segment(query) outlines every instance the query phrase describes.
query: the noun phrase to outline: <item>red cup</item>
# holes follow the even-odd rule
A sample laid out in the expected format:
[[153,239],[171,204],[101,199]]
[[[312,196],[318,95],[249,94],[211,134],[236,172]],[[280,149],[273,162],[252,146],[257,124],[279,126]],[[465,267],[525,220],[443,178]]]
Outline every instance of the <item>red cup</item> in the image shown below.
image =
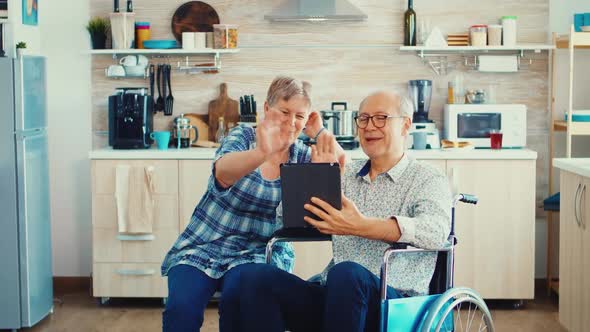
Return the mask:
[[502,147],[502,139],[503,135],[502,132],[498,131],[490,131],[490,133],[491,149],[501,149]]

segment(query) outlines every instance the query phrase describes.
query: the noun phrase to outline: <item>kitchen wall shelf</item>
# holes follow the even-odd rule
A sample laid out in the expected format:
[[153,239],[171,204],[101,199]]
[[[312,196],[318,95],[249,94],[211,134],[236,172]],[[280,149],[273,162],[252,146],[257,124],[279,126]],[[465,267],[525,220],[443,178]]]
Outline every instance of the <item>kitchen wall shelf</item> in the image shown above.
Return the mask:
[[[234,54],[239,52],[239,49],[160,49],[136,49],[120,50],[109,49],[105,50],[91,50],[90,55],[112,55],[113,59],[117,59],[118,56],[133,55],[144,55],[153,58],[163,58],[184,57],[184,61],[177,64],[177,70],[191,74],[205,72],[218,72],[221,68],[221,54]],[[212,56],[212,61],[197,62],[191,61],[192,57],[208,56]]]
[[[415,52],[417,56],[421,58],[437,75],[444,75],[455,66],[447,60],[449,55],[462,55],[464,58],[464,64],[468,67],[477,68],[477,55],[517,55],[520,69],[521,60],[525,57],[525,52],[530,52],[539,53],[546,50],[552,50],[556,47],[554,45],[538,44],[520,44],[515,46],[487,46],[483,47],[469,46],[445,46],[439,47],[417,46],[401,46],[399,50],[403,52]],[[468,60],[469,57],[475,57],[474,61],[470,62]]]
[[[569,47],[569,36],[560,36],[556,38],[556,48],[559,49],[568,49]],[[590,45],[574,45],[575,50],[576,49],[590,49]],[[589,34],[590,36],[590,33],[586,33],[584,34]]]
[[120,55],[141,54],[148,56],[151,55],[165,55],[169,56],[178,55],[197,55],[204,54],[202,55],[211,54],[230,54],[237,53],[241,50],[237,49],[213,49],[208,48],[204,49],[136,49],[129,49],[125,50],[121,49],[112,49],[94,50],[90,50],[90,54],[95,55],[111,55],[116,56]]

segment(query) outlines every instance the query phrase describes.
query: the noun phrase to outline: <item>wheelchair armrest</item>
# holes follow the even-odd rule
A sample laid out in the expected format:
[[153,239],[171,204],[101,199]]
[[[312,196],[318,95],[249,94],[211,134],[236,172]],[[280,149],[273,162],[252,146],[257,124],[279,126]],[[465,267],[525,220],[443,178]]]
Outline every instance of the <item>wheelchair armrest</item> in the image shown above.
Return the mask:
[[321,233],[317,229],[313,228],[283,228],[274,232],[269,241],[267,242],[265,255],[267,265],[271,262],[272,256],[272,250],[275,243],[284,242],[312,242],[331,241],[333,236]]
[[440,249],[437,249],[408,248],[410,244],[401,242],[393,244],[388,248],[384,252],[381,265],[381,271],[380,275],[381,283],[380,292],[382,301],[386,300],[387,294],[387,284],[389,265],[389,260],[392,254],[397,253],[409,253],[446,252],[450,252],[453,248],[452,244]]
[[324,234],[320,232],[315,228],[309,227],[305,228],[282,228],[274,232],[271,236],[271,238],[286,238],[303,239],[300,241],[304,241],[305,239],[309,239],[309,241],[331,241],[331,235]]

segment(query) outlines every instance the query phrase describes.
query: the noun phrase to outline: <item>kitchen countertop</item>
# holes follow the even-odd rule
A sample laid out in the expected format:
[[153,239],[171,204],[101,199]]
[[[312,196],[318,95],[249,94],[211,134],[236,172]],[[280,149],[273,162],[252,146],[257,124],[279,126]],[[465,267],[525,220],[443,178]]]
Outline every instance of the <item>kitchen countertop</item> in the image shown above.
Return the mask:
[[553,163],[554,167],[580,175],[584,177],[590,178],[590,158],[554,158]]
[[[533,160],[537,159],[537,152],[527,149],[507,149],[499,150],[477,149],[475,150],[457,150],[453,151],[431,150],[407,150],[408,155],[418,159],[424,159],[431,160],[435,159],[444,160],[452,159],[465,160]],[[89,159],[180,159],[209,160],[213,159],[216,149],[214,148],[202,148],[176,149],[163,150],[151,149],[143,150],[139,149],[135,150],[115,150],[110,148],[94,150],[89,152]],[[361,149],[346,150],[351,159],[366,159],[367,157]]]

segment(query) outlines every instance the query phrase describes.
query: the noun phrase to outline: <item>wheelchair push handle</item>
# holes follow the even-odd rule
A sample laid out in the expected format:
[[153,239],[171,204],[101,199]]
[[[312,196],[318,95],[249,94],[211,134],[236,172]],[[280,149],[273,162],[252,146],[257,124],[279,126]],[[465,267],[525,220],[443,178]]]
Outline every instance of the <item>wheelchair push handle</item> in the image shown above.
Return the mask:
[[474,205],[478,203],[478,199],[477,196],[469,194],[459,194],[455,196],[455,205],[457,201],[458,202],[461,202],[470,204],[474,204]]

